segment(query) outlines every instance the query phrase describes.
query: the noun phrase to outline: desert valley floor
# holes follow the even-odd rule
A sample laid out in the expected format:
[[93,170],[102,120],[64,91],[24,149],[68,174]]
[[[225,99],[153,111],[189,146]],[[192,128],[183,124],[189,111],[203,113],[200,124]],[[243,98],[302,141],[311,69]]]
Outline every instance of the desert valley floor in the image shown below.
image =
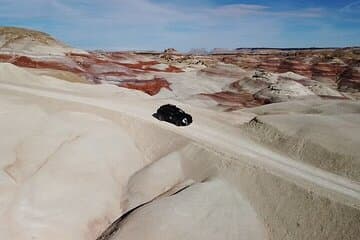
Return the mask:
[[[327,240],[357,240],[360,234],[360,48],[310,50],[240,49],[224,53],[216,51],[211,54],[183,54],[171,49],[161,52],[90,52],[72,48],[43,33],[18,28],[0,28],[0,148],[2,156],[0,163],[0,239],[23,240],[69,240],[178,239]],[[185,128],[156,120],[152,115],[160,105],[173,103],[192,115],[193,123]]]

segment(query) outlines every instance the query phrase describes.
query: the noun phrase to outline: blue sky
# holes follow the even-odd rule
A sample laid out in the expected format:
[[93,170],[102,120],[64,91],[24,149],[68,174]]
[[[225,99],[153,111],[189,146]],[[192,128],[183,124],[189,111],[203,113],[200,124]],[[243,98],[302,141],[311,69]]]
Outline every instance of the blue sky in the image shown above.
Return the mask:
[[193,48],[208,48],[265,47],[327,47],[360,46],[360,1],[346,0],[296,0],[292,1],[280,0],[175,0],[171,1],[161,0],[12,0],[0,0],[0,25],[27,27],[50,33],[57,38],[73,46],[88,49],[124,50],[129,49],[148,49],[159,50],[169,47],[174,47],[183,51]]

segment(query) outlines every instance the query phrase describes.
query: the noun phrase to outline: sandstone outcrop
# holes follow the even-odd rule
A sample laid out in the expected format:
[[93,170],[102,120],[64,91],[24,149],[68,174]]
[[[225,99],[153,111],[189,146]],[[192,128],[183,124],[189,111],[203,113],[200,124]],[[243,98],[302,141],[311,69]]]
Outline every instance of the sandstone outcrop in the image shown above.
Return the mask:
[[159,78],[153,78],[155,79],[147,80],[125,80],[120,82],[118,86],[142,91],[152,96],[155,95],[160,92],[161,88],[165,88],[171,91],[170,84],[167,80]]
[[69,52],[86,54],[88,52],[78,49],[72,48],[50,36],[49,34],[38,31],[27,29],[12,27],[0,27],[0,51],[4,52],[13,53],[29,54],[42,55],[64,55]]

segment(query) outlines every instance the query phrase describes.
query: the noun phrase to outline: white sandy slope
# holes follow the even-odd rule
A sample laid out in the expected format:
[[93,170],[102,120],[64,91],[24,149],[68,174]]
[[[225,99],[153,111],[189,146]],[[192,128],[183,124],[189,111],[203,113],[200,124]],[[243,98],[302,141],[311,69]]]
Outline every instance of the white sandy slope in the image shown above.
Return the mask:
[[202,183],[197,184],[173,196],[156,201],[137,211],[127,219],[118,233],[114,235],[111,239],[142,239],[146,240],[157,239],[161,240],[172,239],[206,239],[210,240],[223,239],[266,239],[265,229],[258,220],[255,212],[248,201],[241,196],[236,190],[231,188],[226,182],[217,179]]
[[[151,200],[176,186],[186,185],[206,178],[212,171],[211,166],[203,168],[205,159],[190,163],[185,156],[193,156],[204,151],[194,146],[189,146],[189,141],[184,138],[162,130],[155,130],[143,123],[122,118],[119,124],[87,111],[83,112],[56,109],[44,99],[34,103],[26,93],[9,94],[3,92],[2,103],[1,124],[4,134],[11,137],[1,139],[3,157],[1,162],[2,172],[1,219],[0,236],[6,239],[26,239],[30,236],[35,239],[93,239],[103,231],[119,216],[130,208]],[[96,98],[103,98],[106,92],[108,99],[117,95],[127,94],[122,100],[148,99],[145,94],[108,86],[101,86],[95,95],[89,90],[95,86],[69,84],[50,77],[40,77],[8,64],[0,64],[2,84],[10,84],[16,87],[24,86],[29,90],[45,88],[78,94],[83,91],[84,95],[91,95]],[[250,206],[246,206],[252,214],[256,215]],[[209,206],[204,209],[205,213],[209,210]],[[154,143],[154,137],[159,139]]]
[[[238,127],[254,118],[254,113],[219,113],[194,107],[171,100],[154,99],[140,92],[105,85],[95,86],[67,82],[48,77],[37,76],[10,64],[0,64],[0,96],[1,100],[0,127],[3,133],[0,139],[1,159],[0,192],[0,239],[25,240],[29,239],[46,240],[50,239],[89,240],[96,239],[110,224],[127,211],[144,204],[118,224],[119,229],[109,238],[116,239],[205,239],[315,239],[353,239],[359,232],[360,185],[346,178],[291,158],[252,140]],[[187,128],[180,128],[158,121],[151,116],[158,106],[169,101],[179,105],[193,115],[194,123]],[[176,192],[188,186],[184,191]]]
[[341,101],[337,100],[329,101],[313,101],[296,101],[259,107],[246,110],[258,114],[257,121],[247,125],[246,128],[257,140],[265,143],[302,161],[352,179],[356,181],[360,181],[360,175],[359,171],[360,163],[360,152],[358,148],[360,145],[360,120],[359,116],[360,110],[360,103],[357,101]]

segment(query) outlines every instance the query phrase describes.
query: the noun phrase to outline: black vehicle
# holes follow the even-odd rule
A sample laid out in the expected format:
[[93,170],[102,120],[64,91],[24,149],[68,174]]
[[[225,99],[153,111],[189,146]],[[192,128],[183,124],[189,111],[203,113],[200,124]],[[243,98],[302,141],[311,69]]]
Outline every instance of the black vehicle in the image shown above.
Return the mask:
[[174,105],[168,104],[161,106],[153,116],[154,117],[161,121],[165,121],[173,124],[177,126],[187,126],[191,124],[192,123],[192,119],[191,115],[187,114],[183,110],[179,108]]

